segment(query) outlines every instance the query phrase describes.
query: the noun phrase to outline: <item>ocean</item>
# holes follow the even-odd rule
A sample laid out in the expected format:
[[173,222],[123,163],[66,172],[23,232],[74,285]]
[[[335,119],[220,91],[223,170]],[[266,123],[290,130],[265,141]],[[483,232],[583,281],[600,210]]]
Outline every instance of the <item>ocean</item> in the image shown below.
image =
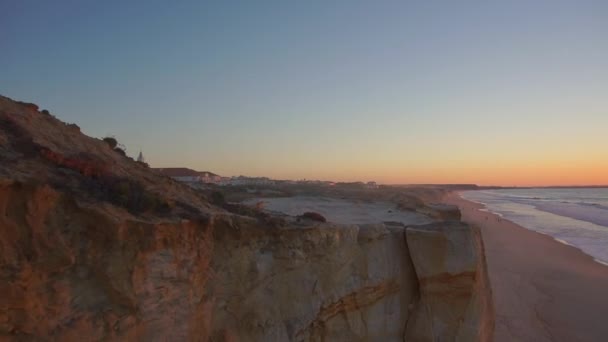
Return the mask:
[[483,204],[488,210],[505,218],[521,226],[553,237],[558,241],[578,248],[602,263],[608,265],[608,188],[562,188],[558,189],[522,189],[466,191],[461,193],[462,197],[467,200]]

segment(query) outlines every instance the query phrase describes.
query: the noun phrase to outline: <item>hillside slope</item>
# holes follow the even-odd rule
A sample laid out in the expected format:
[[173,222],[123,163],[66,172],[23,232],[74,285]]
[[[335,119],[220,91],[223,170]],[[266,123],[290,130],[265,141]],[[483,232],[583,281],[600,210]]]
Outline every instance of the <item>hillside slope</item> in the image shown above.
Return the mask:
[[487,340],[493,326],[493,315],[480,232],[459,222],[437,221],[427,226],[406,227],[397,225],[342,225],[286,216],[278,217],[228,205],[221,208],[210,204],[202,194],[120,154],[104,141],[83,135],[76,125],[67,125],[33,105],[0,97],[0,294],[0,339],[21,340],[80,340],[303,341],[453,341]]
[[205,317],[200,306],[211,253],[211,229],[213,217],[223,211],[210,205],[203,196],[167,177],[159,175],[115,151],[103,141],[83,135],[75,125],[67,125],[50,115],[39,111],[34,105],[15,102],[5,97],[0,97],[0,292],[4,294],[0,299],[0,335],[21,339],[44,338],[78,340],[83,335],[95,340],[120,337],[135,338],[204,336],[195,329],[202,326],[196,317]]

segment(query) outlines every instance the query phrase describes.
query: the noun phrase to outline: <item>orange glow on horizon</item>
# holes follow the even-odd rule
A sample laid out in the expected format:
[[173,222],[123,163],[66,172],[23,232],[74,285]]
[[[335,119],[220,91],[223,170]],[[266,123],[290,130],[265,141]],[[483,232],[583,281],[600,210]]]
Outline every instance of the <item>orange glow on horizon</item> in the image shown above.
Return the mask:
[[[608,162],[601,165],[597,163],[558,163],[554,162],[539,165],[489,166],[476,166],[414,167],[388,168],[388,172],[378,167],[370,168],[354,168],[348,171],[330,170],[324,170],[307,175],[296,172],[290,172],[282,173],[278,171],[271,175],[265,175],[277,179],[313,179],[337,181],[376,181],[382,184],[475,184],[485,186],[575,186],[608,185]],[[264,176],[260,174],[251,176]]]
[[[414,174],[410,177],[402,177],[387,178],[384,183],[396,184],[403,183],[422,184],[426,183],[435,184],[473,184],[489,186],[491,185],[502,186],[563,186],[608,185],[608,167],[600,169],[595,168],[589,169],[582,167],[549,168],[541,167],[533,167],[529,168],[523,167],[522,168],[502,169],[469,169],[455,170],[451,169],[441,170],[430,170],[424,173]],[[405,178],[406,182],[400,181]]]

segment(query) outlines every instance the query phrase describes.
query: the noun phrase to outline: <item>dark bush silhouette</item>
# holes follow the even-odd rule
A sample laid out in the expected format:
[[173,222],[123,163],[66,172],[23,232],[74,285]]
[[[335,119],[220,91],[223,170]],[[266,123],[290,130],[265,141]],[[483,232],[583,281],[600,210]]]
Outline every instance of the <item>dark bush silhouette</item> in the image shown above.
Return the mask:
[[109,145],[111,149],[115,149],[118,145],[118,143],[116,139],[112,137],[106,137],[102,139],[105,142]]
[[130,179],[113,178],[105,178],[101,184],[105,191],[106,199],[113,204],[123,207],[132,213],[155,212],[155,213],[167,211],[170,209],[166,201],[156,195],[149,192],[138,182]]
[[114,151],[122,155],[122,156],[126,156],[126,154],[125,150],[122,149],[117,147],[117,148],[114,149]]
[[106,137],[102,139],[102,140],[107,143],[110,148],[116,152],[124,156],[126,156],[126,149],[124,145],[123,144],[119,144],[117,140],[113,137]]
[[147,190],[140,182],[133,179],[114,176],[113,174],[99,178],[82,178],[81,190],[99,200],[104,201],[125,209],[133,215],[144,213],[165,214],[171,212],[171,207],[168,202],[158,195]]
[[45,109],[40,112],[40,113],[44,115],[50,116],[51,115],[49,111]]
[[315,212],[306,212],[300,216],[301,218],[308,219],[320,222],[326,222],[326,218],[320,214]]
[[4,118],[0,118],[0,132],[5,133],[8,137],[8,144],[16,151],[20,153],[25,157],[33,157],[39,155],[41,147],[40,145],[34,142],[32,138],[22,127],[9,117]]
[[223,206],[226,202],[223,193],[222,193],[218,191],[213,191],[211,194],[211,202],[215,205],[219,206]]

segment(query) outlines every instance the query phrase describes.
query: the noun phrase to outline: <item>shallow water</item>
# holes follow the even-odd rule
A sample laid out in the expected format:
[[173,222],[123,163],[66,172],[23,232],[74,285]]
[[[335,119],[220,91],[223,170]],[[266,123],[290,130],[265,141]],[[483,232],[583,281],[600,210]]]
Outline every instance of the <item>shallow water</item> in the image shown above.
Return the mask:
[[600,189],[520,189],[467,191],[460,193],[464,199],[484,204],[488,210],[501,216],[523,227],[552,236],[558,241],[574,246],[603,263],[608,263],[608,189],[604,188]]
[[308,211],[317,212],[323,215],[328,221],[343,224],[369,224],[387,222],[400,222],[406,225],[413,225],[429,223],[431,220],[422,214],[406,211],[397,210],[394,203],[386,202],[360,202],[343,199],[309,196],[297,196],[295,197],[265,198],[251,199],[243,202],[248,205],[254,205],[258,202],[264,202],[264,209],[294,216],[300,215]]

